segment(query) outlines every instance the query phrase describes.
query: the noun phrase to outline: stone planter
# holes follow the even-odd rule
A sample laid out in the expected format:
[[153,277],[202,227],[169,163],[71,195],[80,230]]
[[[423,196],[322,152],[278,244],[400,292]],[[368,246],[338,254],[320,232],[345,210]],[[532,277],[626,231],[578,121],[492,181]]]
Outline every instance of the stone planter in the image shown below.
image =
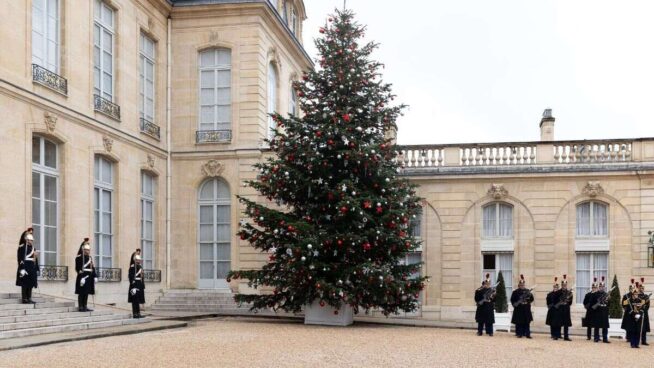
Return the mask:
[[622,329],[621,328],[621,324],[622,320],[620,319],[614,319],[610,318],[609,321],[608,337],[615,337],[626,338],[626,332]]
[[495,318],[494,330],[499,330],[506,331],[510,333],[511,325],[511,314],[507,312],[508,313],[499,313],[495,312],[494,316]]
[[329,305],[325,305],[324,307],[320,306],[318,302],[315,301],[309,305],[305,306],[305,312],[304,310],[305,318],[304,323],[307,324],[321,325],[336,326],[347,326],[353,324],[353,309],[348,305],[342,305],[340,309],[337,310],[333,307]]

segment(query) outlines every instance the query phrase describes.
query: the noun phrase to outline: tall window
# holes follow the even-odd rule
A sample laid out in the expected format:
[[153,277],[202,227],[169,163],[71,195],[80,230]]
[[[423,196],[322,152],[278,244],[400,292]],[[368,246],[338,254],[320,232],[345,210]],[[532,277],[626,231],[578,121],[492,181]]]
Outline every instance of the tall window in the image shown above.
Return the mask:
[[114,73],[113,68],[114,42],[114,27],[115,17],[114,10],[101,0],[95,0],[94,13],[94,93],[99,96],[113,102],[114,91],[113,80]]
[[422,237],[421,230],[422,223],[422,219],[423,213],[421,208],[419,212],[415,214],[415,218],[410,219],[409,224],[409,230],[412,236],[416,238],[420,238]]
[[[297,95],[295,89],[291,86],[290,90],[289,103],[289,113],[293,116],[297,116]],[[293,83],[292,81],[291,84]]]
[[589,292],[592,281],[596,277],[599,281],[603,275],[607,281],[608,279],[608,252],[598,252],[596,253],[577,253],[576,258],[576,291],[577,303],[582,303],[585,294]]
[[486,273],[490,274],[491,281],[493,285],[497,282],[497,278],[500,272],[502,272],[505,284],[507,295],[511,295],[512,290],[513,272],[512,267],[513,257],[513,253],[482,253],[482,276],[485,277]]
[[295,10],[294,6],[291,12],[291,31],[295,34],[299,33],[298,32],[298,17],[296,9]]
[[200,188],[199,197],[199,232],[198,236],[200,252],[200,288],[227,287],[225,280],[230,269],[231,251],[231,244],[230,207],[231,203],[230,190],[224,181],[217,179],[207,180]]
[[276,124],[274,120],[270,114],[272,114],[277,111],[277,72],[275,66],[271,61],[268,66],[268,114],[269,112],[268,121],[268,131],[267,136],[269,139],[272,138],[273,132],[276,128]]
[[288,5],[286,0],[283,0],[282,5],[282,16],[284,21],[288,26]]
[[512,206],[502,203],[496,202],[488,205],[483,208],[483,229],[482,236],[485,238],[513,238],[513,219]]
[[113,193],[114,189],[113,182],[113,163],[101,156],[96,155],[94,169],[94,235],[96,255],[96,261],[95,263],[97,267],[112,268],[113,252]]
[[32,62],[55,73],[59,73],[60,35],[60,19],[59,0],[32,0]]
[[595,201],[583,202],[577,206],[576,217],[577,222],[576,233],[578,237],[599,237],[604,238],[608,237],[608,205]]
[[154,122],[154,85],[155,63],[155,45],[154,41],[142,33],[140,34],[140,69],[139,73],[140,79],[140,96],[139,107],[140,117],[150,122]]
[[154,269],[154,246],[155,238],[154,233],[155,189],[155,179],[152,175],[142,172],[141,179],[141,247],[143,258],[143,267],[146,269]]
[[207,50],[200,52],[200,130],[231,130],[231,50],[220,48]]
[[58,183],[59,179],[58,160],[58,149],[56,144],[41,137],[32,137],[32,226],[34,230],[34,243],[41,255],[40,260],[41,264],[50,265],[56,265],[58,261]]

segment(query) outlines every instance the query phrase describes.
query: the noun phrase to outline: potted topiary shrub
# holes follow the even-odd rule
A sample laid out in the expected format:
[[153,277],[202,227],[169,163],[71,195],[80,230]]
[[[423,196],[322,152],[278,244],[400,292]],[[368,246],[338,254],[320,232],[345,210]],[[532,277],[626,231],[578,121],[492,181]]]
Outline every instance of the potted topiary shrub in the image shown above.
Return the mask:
[[625,332],[621,328],[621,321],[623,310],[621,303],[622,297],[619,287],[617,277],[615,274],[610,291],[609,300],[609,322],[610,326],[608,332],[609,336],[625,337]]
[[495,330],[505,330],[510,333],[511,322],[510,324],[510,315],[508,312],[508,304],[507,299],[505,282],[501,270],[498,274],[496,290],[495,307]]

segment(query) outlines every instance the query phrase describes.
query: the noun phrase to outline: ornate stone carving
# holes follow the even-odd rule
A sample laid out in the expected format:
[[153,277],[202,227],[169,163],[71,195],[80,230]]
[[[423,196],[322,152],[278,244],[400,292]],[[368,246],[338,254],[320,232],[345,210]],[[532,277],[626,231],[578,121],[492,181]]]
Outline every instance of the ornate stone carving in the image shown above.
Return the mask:
[[153,169],[155,164],[155,159],[152,155],[148,154],[147,157],[147,164],[149,168]]
[[51,113],[46,111],[44,114],[44,122],[46,126],[48,132],[52,133],[55,129],[58,117],[55,115]]
[[216,177],[221,175],[224,170],[224,164],[216,160],[212,159],[207,162],[203,165],[202,166],[201,170],[203,175],[210,177]]
[[493,198],[493,199],[498,200],[506,198],[508,195],[508,191],[504,188],[503,184],[492,184],[490,189],[488,190],[487,194]]
[[216,31],[211,31],[209,35],[209,41],[212,42],[217,42],[219,39],[219,33]]
[[103,143],[104,147],[107,152],[111,152],[113,147],[113,139],[110,138],[105,136],[104,138],[103,136]]
[[604,193],[604,190],[601,185],[599,181],[589,181],[583,189],[582,192],[586,195],[590,197],[595,197],[599,195]]
[[274,63],[277,68],[278,73],[281,74],[282,70],[282,65],[278,53],[277,49],[275,47],[271,47],[268,51],[267,55],[268,57],[269,62],[270,62]]

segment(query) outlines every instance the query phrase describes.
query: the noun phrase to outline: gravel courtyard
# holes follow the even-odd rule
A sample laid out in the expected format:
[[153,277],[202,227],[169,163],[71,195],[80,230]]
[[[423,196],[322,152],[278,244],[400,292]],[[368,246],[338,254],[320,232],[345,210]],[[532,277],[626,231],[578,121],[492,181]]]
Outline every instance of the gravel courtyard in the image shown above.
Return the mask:
[[361,324],[348,328],[305,326],[297,322],[285,322],[254,319],[220,318],[198,321],[188,328],[98,339],[10,351],[0,353],[1,367],[182,367],[470,367],[559,367],[619,366],[627,362],[630,367],[650,367],[654,351],[654,346],[630,349],[627,343],[615,339],[609,344],[587,342],[584,337],[574,337],[572,342],[552,341],[546,335],[534,335],[533,340],[519,339],[500,331],[493,337],[477,337],[474,331]]

